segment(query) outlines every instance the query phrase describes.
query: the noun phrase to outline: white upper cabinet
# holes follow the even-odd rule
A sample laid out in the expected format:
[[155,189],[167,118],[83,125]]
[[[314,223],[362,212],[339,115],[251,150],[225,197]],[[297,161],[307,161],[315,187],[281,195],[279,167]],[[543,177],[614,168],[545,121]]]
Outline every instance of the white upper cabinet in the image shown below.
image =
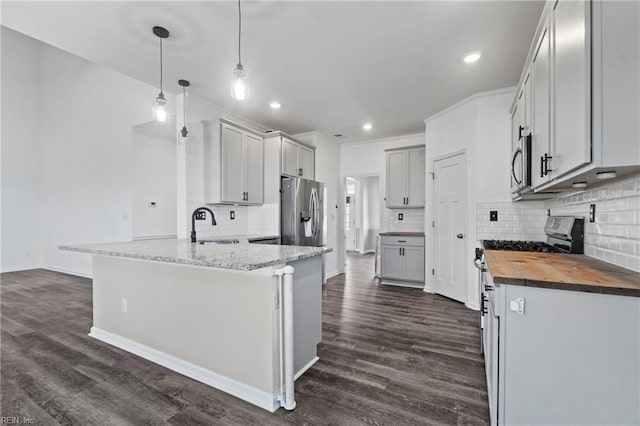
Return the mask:
[[386,191],[385,204],[387,208],[417,208],[424,207],[425,201],[425,147],[412,147],[408,148],[389,150],[386,153]]
[[216,122],[205,123],[205,202],[212,204],[232,204],[253,205],[262,204],[264,195],[263,179],[264,161],[264,142],[259,133],[225,121],[221,122]]
[[591,161],[590,124],[590,62],[587,23],[589,3],[583,0],[560,0],[556,4],[552,14],[553,36],[554,114],[554,150],[547,168],[552,177],[567,173]]
[[[532,186],[536,192],[572,190],[572,185],[579,182],[590,185],[598,182],[598,173],[613,171],[620,177],[640,171],[640,127],[637,123],[640,112],[640,52],[637,45],[640,38],[640,1],[624,2],[576,0],[550,0],[545,6],[523,75],[522,83],[512,109],[514,132],[519,120],[530,120],[532,140],[531,152]],[[531,95],[530,101],[525,103],[531,112],[523,111],[519,96],[523,91]],[[516,110],[520,112],[520,119],[515,116]],[[526,88],[525,81],[530,81],[530,87]]]
[[311,180],[315,180],[315,153],[314,149],[305,146],[289,139],[285,137],[281,137],[281,174],[286,175],[300,177]]

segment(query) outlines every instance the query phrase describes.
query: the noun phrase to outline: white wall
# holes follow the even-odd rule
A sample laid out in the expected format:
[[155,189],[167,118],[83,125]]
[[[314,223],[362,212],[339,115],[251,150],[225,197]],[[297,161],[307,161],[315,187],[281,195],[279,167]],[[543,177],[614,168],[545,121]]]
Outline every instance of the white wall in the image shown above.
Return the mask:
[[[380,176],[380,183],[381,205],[384,205],[384,200],[386,188],[386,157],[385,150],[389,149],[420,145],[425,145],[425,134],[418,134],[350,143],[343,143],[340,147],[340,174],[344,181],[344,177]],[[387,231],[391,230],[398,231],[422,231],[424,227],[424,209],[391,209],[381,208],[381,231]],[[404,221],[397,221],[397,213],[403,213]]]
[[[511,201],[509,184],[510,130],[510,121],[509,108],[515,92],[512,88],[477,94],[425,120],[426,126],[426,167],[427,173],[433,172],[433,161],[440,157],[464,150],[467,154],[468,169],[467,228],[467,235],[473,237],[467,239],[466,253],[461,254],[467,262],[468,288],[467,306],[475,309],[479,308],[479,296],[477,286],[477,271],[471,264],[474,254],[474,250],[479,244],[476,239],[477,233],[477,223],[476,208],[478,202],[498,201]],[[434,242],[430,235],[431,228],[425,225],[426,242],[425,259],[426,272],[433,268],[434,258]],[[433,219],[433,185],[431,180],[427,178],[426,195],[425,224],[430,224]],[[433,283],[431,274],[426,274],[425,291],[432,291]]]
[[341,153],[339,143],[317,132],[294,135],[294,138],[310,146],[316,146],[316,162],[315,166],[316,180],[325,184],[326,191],[325,206],[325,212],[327,227],[326,245],[334,250],[324,256],[326,276],[330,277],[344,272],[343,203],[342,200],[344,179],[340,178]]
[[[176,139],[172,130],[170,134],[173,138],[167,139],[147,136],[136,128],[133,134],[132,152],[133,160],[132,218],[133,228],[133,238],[138,239],[158,237],[175,237],[177,227],[176,172]],[[151,206],[150,202],[155,202],[155,206]]]
[[39,130],[38,126],[40,110],[40,83],[38,79],[38,71],[39,57],[38,42],[1,26],[2,75],[1,158],[2,206],[1,213],[2,233],[1,272],[35,268],[41,266],[43,258],[42,237],[41,166]]
[[[30,266],[38,266],[85,275],[91,275],[91,260],[89,256],[57,250],[59,245],[68,244],[128,240],[132,239],[132,158],[131,137],[132,127],[150,119],[152,101],[158,95],[156,88],[58,49],[3,28],[2,63],[12,63],[24,55],[27,46],[32,53],[16,89],[3,94],[3,103],[20,106],[25,92],[36,98],[39,106],[39,119],[26,122],[7,119],[3,107],[3,164],[10,164],[17,170],[32,170],[35,164],[40,164],[40,193],[37,189],[35,178],[29,186],[16,187],[17,181],[5,178],[3,170],[2,192],[7,194],[23,192],[21,204],[14,210],[23,214],[37,211],[42,224],[40,235],[43,246],[42,259]],[[27,151],[15,146],[22,141],[12,136],[23,132],[30,126],[38,138],[38,150],[34,148]],[[2,233],[3,247],[18,247],[17,254],[24,253],[21,233]],[[7,221],[3,215],[4,228],[8,229],[24,225],[24,221],[7,214]],[[37,229],[38,223],[35,215],[27,221]],[[174,97],[167,93],[170,106],[174,106]],[[33,54],[37,57],[37,65],[33,65]],[[31,45],[37,45],[34,53]]]

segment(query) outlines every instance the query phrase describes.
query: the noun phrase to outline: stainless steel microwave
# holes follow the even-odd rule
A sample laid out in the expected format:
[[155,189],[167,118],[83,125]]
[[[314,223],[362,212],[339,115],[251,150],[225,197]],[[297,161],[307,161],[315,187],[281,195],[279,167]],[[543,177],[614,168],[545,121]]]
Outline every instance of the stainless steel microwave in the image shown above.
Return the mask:
[[[518,135],[520,136],[514,147],[511,160],[511,186],[513,199],[522,194],[530,191],[532,178],[531,173],[531,154],[532,136],[530,132],[528,135]],[[520,134],[523,128],[520,126]]]

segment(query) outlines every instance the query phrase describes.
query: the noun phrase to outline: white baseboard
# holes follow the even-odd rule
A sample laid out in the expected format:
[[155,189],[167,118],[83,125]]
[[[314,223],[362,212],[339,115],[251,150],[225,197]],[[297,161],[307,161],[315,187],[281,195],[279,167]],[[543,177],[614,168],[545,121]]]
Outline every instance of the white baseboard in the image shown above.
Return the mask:
[[93,279],[93,275],[91,274],[87,274],[79,272],[73,270],[69,270],[64,268],[55,267],[47,265],[42,267],[42,269],[63,273],[67,274],[86,278]]
[[320,357],[316,356],[306,365],[299,370],[294,376],[294,380],[296,380],[301,376],[319,360],[319,358]]
[[329,279],[342,274],[344,273],[344,270],[339,270],[328,274],[326,277],[328,279]]
[[470,302],[469,301],[464,305],[468,308],[473,310],[478,311],[480,310],[480,306],[476,303]]
[[424,287],[424,283],[399,281],[386,279],[381,279],[380,283],[384,285],[396,286],[414,288],[419,289],[423,289]]
[[7,268],[3,268],[0,273],[7,273],[14,272],[27,271],[39,269],[43,269],[42,268],[41,266],[31,266],[27,267],[23,267]]
[[92,326],[89,336],[134,354],[193,379],[213,387],[273,413],[279,408],[280,404],[273,395],[196,365],[121,336]]

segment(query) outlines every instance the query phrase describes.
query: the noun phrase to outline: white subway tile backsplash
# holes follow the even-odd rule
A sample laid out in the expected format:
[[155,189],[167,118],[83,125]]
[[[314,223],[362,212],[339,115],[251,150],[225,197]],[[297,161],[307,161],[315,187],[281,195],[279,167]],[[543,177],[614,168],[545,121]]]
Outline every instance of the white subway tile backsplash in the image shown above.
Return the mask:
[[[384,222],[386,225],[386,231],[424,232],[425,227],[425,213],[423,208],[415,209],[385,209],[383,214],[385,215]],[[398,214],[403,214],[403,220],[398,220]]]
[[[561,194],[555,198],[545,201],[509,203],[477,203],[477,240],[494,239],[534,240],[542,241],[546,240],[544,229],[548,208],[552,215],[569,215],[585,217],[585,255],[592,257],[640,272],[640,173],[623,180],[606,184],[580,192]],[[588,223],[589,204],[596,204],[596,223]],[[489,210],[498,210],[498,222],[489,222]]]
[[553,215],[574,215],[588,218],[589,204],[596,204],[596,223],[585,223],[585,254],[633,270],[640,271],[639,251],[640,243],[640,174],[619,181],[603,185],[579,193],[563,194],[544,203],[544,207],[550,209]]

